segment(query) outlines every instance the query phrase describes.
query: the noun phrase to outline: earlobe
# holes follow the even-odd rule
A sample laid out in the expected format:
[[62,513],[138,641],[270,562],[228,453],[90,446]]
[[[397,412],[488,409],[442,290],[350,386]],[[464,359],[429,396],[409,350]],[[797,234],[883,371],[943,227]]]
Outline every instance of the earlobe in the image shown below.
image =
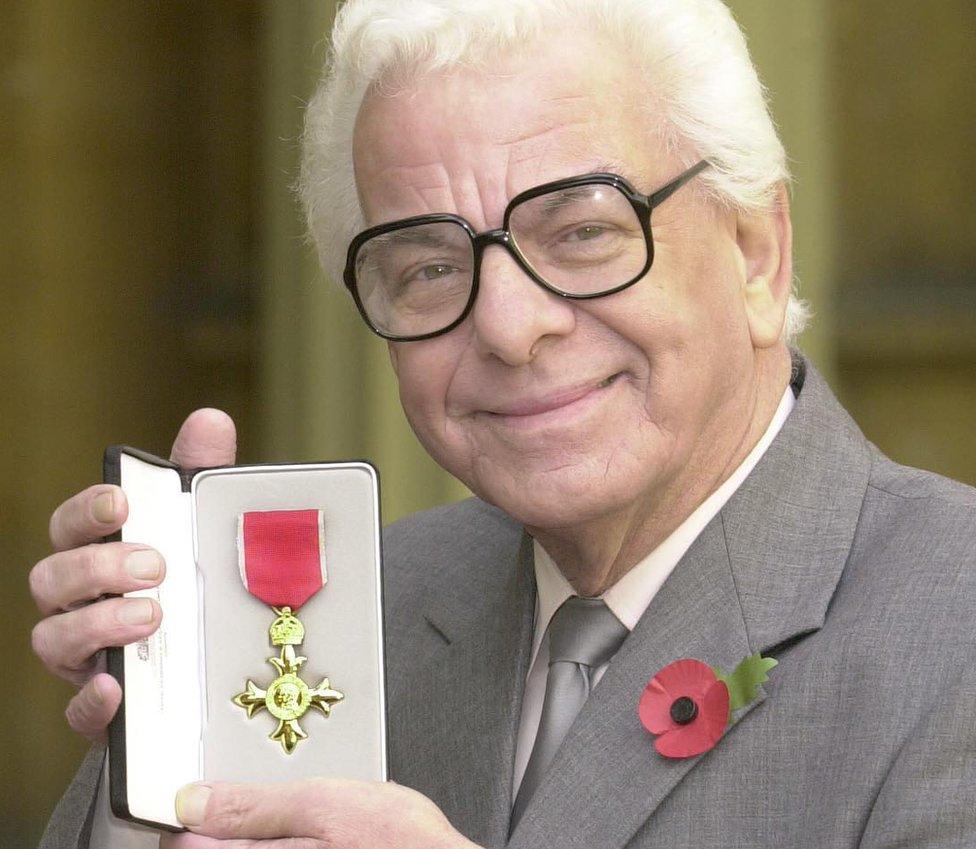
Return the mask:
[[792,229],[788,196],[785,185],[781,185],[772,207],[764,213],[744,214],[738,215],[736,239],[745,264],[744,303],[753,345],[756,349],[772,347],[781,340],[792,283]]

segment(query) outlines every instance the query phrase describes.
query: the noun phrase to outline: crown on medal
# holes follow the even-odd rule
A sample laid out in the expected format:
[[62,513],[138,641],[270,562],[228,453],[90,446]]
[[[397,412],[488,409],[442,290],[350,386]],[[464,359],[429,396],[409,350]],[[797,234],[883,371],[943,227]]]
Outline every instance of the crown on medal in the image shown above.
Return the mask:
[[281,608],[274,607],[273,609],[278,615],[269,628],[269,634],[272,644],[276,646],[291,645],[297,645],[303,642],[305,634],[305,628],[287,605]]

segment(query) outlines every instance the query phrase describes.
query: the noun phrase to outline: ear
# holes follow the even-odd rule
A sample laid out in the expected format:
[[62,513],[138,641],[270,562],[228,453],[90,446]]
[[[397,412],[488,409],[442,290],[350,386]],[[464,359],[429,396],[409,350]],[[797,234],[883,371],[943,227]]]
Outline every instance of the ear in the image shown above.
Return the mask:
[[745,266],[744,301],[753,347],[757,349],[772,347],[781,339],[792,282],[792,229],[788,194],[785,184],[781,184],[771,209],[761,213],[738,214],[736,238]]

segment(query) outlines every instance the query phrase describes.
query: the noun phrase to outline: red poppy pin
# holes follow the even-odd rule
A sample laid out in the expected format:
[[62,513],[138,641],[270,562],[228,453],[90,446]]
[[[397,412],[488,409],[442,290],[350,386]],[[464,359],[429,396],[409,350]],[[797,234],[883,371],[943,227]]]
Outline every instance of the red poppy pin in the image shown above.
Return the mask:
[[654,744],[659,754],[671,758],[693,757],[710,750],[721,738],[732,721],[732,714],[756,698],[758,685],[768,680],[767,674],[777,663],[776,659],[763,657],[758,653],[744,659],[730,675],[695,659],[680,659],[666,666],[650,679],[640,699],[638,712],[642,725],[656,737]]

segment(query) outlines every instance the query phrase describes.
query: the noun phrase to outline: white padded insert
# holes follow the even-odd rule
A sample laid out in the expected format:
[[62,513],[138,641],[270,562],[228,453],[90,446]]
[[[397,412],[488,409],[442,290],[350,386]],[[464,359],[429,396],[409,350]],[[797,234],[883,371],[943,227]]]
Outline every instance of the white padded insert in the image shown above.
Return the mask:
[[122,529],[122,540],[150,545],[161,553],[166,563],[166,577],[158,588],[127,593],[127,597],[155,597],[165,612],[159,629],[150,637],[125,647],[125,714],[128,806],[131,814],[137,818],[178,826],[174,805],[175,794],[182,785],[201,779],[202,694],[200,686],[199,606],[197,571],[193,555],[190,494],[182,492],[179,475],[175,470],[153,465],[125,453],[121,457],[121,482],[129,503],[129,515]]
[[[193,479],[194,521],[197,566],[204,589],[203,613],[206,721],[203,737],[203,775],[206,780],[268,781],[324,776],[383,781],[386,777],[382,621],[379,554],[378,491],[374,470],[368,465],[356,462],[239,467],[199,472]],[[242,691],[248,678],[264,689],[278,675],[267,659],[280,651],[269,642],[268,629],[275,616],[269,606],[247,592],[240,577],[237,546],[238,517],[244,511],[318,509],[323,515],[328,582],[298,612],[307,632],[297,653],[308,658],[299,675],[313,685],[328,677],[331,686],[345,695],[327,718],[312,710],[299,721],[308,735],[290,755],[268,737],[278,723],[263,709],[249,719],[231,697]]]

